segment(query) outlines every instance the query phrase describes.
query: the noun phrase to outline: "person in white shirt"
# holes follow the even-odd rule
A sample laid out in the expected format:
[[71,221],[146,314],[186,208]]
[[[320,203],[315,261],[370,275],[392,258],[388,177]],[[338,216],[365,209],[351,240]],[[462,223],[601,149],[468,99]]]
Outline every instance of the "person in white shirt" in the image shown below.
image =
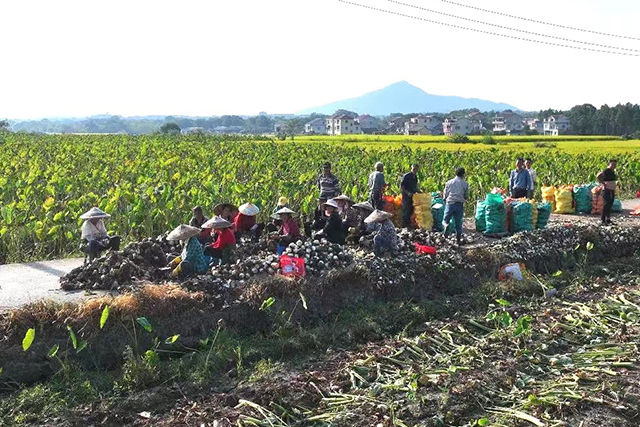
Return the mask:
[[81,237],[88,242],[87,247],[87,251],[90,263],[94,259],[99,256],[102,251],[109,249],[117,251],[120,246],[120,236],[109,236],[104,223],[104,219],[109,218],[110,215],[96,207],[94,207],[79,217],[84,220],[81,229]]
[[533,163],[532,159],[528,158],[525,161],[525,166],[530,175],[531,179],[531,183],[527,196],[528,199],[533,199],[534,194],[536,185],[537,185],[537,175],[536,171],[532,168],[532,163]]

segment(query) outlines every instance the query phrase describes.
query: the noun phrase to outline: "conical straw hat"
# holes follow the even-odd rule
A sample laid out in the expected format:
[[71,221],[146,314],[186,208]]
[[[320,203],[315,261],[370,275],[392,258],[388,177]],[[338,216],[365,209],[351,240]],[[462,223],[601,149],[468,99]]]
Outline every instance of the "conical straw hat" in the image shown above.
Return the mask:
[[201,227],[203,228],[218,229],[227,228],[232,226],[232,223],[219,216],[217,216],[213,218],[204,223]]
[[169,233],[167,240],[175,241],[178,240],[186,240],[192,237],[199,235],[201,231],[199,228],[187,225],[181,224]]
[[339,205],[337,203],[334,199],[330,199],[323,203],[323,207],[325,205],[333,207],[337,209],[339,209]]
[[88,211],[81,215],[80,218],[86,220],[91,219],[108,218],[111,216],[97,207],[93,207]]
[[366,223],[375,223],[382,222],[386,220],[391,218],[393,215],[390,213],[376,209],[376,210],[369,215],[364,221]]
[[257,215],[260,211],[260,209],[255,205],[251,203],[245,203],[238,208],[239,212],[247,216],[253,216]]
[[222,203],[217,205],[216,205],[213,210],[214,214],[218,216],[221,215],[223,209],[227,207],[232,211],[238,210],[236,206],[230,203]]
[[342,195],[336,197],[332,200],[341,201],[345,201],[353,203],[353,200],[349,197],[346,195],[342,194]]
[[368,202],[358,203],[353,205],[354,208],[359,208],[372,212],[376,209],[367,201]]

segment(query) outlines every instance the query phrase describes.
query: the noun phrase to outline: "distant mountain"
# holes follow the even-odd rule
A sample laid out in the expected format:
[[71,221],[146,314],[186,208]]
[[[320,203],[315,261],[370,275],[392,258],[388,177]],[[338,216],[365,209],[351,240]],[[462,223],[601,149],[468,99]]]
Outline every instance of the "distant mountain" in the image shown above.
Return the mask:
[[420,112],[445,113],[457,110],[476,108],[482,111],[496,110],[501,111],[507,109],[517,110],[517,108],[507,104],[472,98],[465,98],[453,96],[442,96],[429,94],[417,87],[412,85],[405,81],[401,81],[375,91],[367,93],[358,97],[344,100],[313,108],[306,109],[297,113],[301,115],[308,114],[315,112],[321,114],[332,114],[339,109],[343,109],[357,112],[361,114],[380,115],[388,115],[394,113],[416,113]]

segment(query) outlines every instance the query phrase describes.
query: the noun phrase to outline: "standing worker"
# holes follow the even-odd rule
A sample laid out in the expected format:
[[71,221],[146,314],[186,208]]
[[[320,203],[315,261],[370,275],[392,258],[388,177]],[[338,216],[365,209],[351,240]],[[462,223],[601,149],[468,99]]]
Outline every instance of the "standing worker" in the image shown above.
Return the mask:
[[318,177],[317,183],[320,193],[319,199],[326,200],[339,196],[341,192],[338,178],[332,173],[331,168],[332,168],[331,163],[327,162],[324,164],[323,173]]
[[385,181],[384,174],[384,164],[378,161],[375,165],[375,171],[370,174],[368,178],[368,186],[370,193],[369,197],[369,201],[374,208],[379,210],[383,210],[384,206],[384,202],[382,197],[384,191],[388,185]]
[[401,185],[403,218],[402,219],[402,226],[408,229],[411,225],[411,217],[413,213],[413,195],[418,193],[418,182],[417,173],[419,169],[419,164],[411,164],[411,171],[405,174],[402,178]]
[[601,217],[602,225],[613,225],[610,219],[611,212],[615,198],[615,192],[617,185],[617,177],[615,171],[617,160],[610,160],[606,169],[597,175],[597,180],[604,186],[603,195],[604,203]]
[[533,162],[531,158],[527,158],[525,161],[525,166],[527,171],[529,172],[531,180],[531,186],[527,196],[529,200],[534,198],[535,189],[537,185],[537,175],[536,170],[532,168],[532,164]]
[[448,229],[451,218],[453,217],[455,221],[456,231],[456,236],[458,245],[462,245],[462,235],[464,208],[464,203],[468,198],[468,184],[465,180],[465,169],[461,167],[456,170],[456,177],[450,180],[446,183],[443,198],[445,202],[445,210],[443,222],[445,237],[448,237]]
[[515,199],[526,198],[530,189],[532,188],[531,180],[531,176],[527,169],[524,166],[524,160],[521,158],[516,158],[516,168],[511,173],[509,182],[509,186],[511,197]]

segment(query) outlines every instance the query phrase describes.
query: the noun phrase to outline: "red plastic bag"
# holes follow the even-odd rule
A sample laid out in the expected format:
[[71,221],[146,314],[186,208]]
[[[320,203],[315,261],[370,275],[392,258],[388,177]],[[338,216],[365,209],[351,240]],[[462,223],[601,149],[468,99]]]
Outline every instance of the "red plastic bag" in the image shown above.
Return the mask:
[[298,277],[305,276],[306,273],[305,268],[305,262],[304,258],[291,257],[287,255],[282,255],[280,258],[280,264],[283,276]]
[[640,198],[640,191],[639,189],[636,193],[636,197],[639,198]]
[[414,244],[416,249],[416,253],[421,254],[423,254],[436,255],[437,249],[434,247],[423,245],[421,245],[416,242]]

